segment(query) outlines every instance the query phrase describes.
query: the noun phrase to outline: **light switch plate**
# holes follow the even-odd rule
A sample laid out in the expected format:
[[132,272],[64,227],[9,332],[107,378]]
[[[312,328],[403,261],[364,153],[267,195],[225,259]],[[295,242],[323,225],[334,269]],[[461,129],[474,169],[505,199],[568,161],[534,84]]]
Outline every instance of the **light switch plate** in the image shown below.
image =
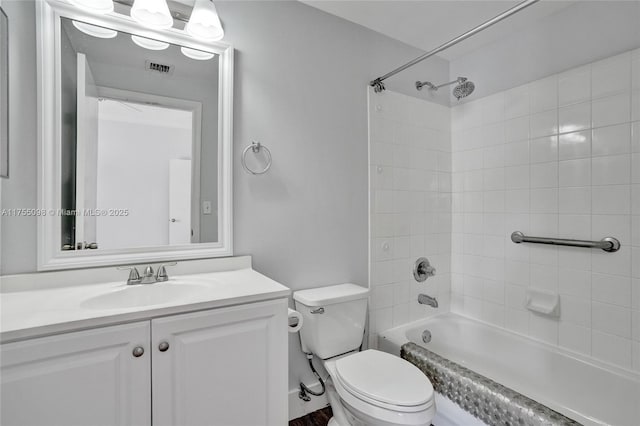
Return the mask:
[[202,209],[203,207],[203,214],[207,215],[211,215],[212,213],[212,205],[211,201],[204,201],[203,204]]

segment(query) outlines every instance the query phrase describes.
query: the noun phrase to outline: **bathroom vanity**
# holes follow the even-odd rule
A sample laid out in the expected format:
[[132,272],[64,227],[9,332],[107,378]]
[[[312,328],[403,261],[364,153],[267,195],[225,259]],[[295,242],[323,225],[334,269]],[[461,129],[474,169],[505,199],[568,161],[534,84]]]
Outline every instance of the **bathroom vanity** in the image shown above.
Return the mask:
[[[1,294],[1,337],[2,425],[202,425],[206,424],[231,425],[285,424],[287,420],[287,300],[289,289],[252,270],[249,258],[234,258],[230,261],[237,269],[172,277],[166,282],[147,285],[126,286],[125,281],[28,289],[24,291],[12,291],[26,276],[3,277],[3,286],[10,290]],[[73,282],[82,271],[48,274],[61,274]],[[221,259],[199,263],[228,261]]]

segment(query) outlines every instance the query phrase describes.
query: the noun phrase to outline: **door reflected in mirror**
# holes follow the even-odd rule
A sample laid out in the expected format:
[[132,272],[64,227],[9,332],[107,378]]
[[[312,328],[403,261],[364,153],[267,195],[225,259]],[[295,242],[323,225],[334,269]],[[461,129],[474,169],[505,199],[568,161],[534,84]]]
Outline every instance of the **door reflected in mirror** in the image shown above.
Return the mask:
[[99,27],[91,27],[62,17],[60,33],[61,85],[60,101],[61,123],[61,250],[111,250],[218,242],[218,197],[220,145],[218,139],[218,85],[219,61],[216,55]]

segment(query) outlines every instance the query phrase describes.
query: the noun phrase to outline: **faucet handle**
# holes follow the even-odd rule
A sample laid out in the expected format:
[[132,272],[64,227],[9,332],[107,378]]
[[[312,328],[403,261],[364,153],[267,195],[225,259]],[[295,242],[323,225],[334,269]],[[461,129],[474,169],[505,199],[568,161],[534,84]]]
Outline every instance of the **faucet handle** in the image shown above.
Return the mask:
[[134,266],[128,267],[124,266],[126,267],[117,267],[118,270],[128,270],[130,271],[129,276],[127,281],[127,285],[139,284],[141,282],[141,278],[139,273],[136,267]]
[[167,266],[173,266],[177,265],[177,262],[170,262],[172,263],[168,263],[162,264],[160,265],[157,271],[156,277],[156,281],[161,282],[168,281],[169,278],[165,268]]

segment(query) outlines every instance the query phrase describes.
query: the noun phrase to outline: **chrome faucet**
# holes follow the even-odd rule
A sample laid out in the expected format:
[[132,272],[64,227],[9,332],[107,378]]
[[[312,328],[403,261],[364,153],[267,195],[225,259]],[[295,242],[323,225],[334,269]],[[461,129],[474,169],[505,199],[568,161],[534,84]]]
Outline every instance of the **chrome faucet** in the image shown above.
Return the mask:
[[429,296],[425,294],[419,294],[418,297],[418,303],[420,304],[424,304],[430,306],[434,308],[438,308],[438,302],[436,298],[434,297]]
[[128,267],[118,267],[119,270],[129,270],[130,272],[127,281],[127,285],[150,284],[168,281],[169,279],[165,266],[176,266],[176,261],[171,263],[161,264],[155,274],[152,265],[148,265],[145,269],[142,278],[136,266]]
[[150,265],[145,268],[143,276],[141,279],[140,284],[152,284],[157,282],[156,278],[154,274],[154,270],[152,266],[151,267]]

